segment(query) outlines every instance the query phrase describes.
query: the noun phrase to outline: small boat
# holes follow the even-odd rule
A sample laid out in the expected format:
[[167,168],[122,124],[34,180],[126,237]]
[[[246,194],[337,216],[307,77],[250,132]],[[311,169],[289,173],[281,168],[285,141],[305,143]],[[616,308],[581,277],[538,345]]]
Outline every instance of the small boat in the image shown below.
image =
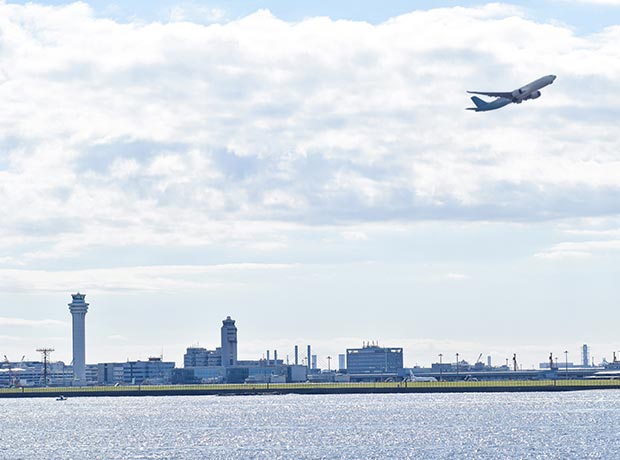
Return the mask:
[[67,400],[67,397],[63,396],[65,395],[61,395],[55,399],[57,400],[55,401],[63,401]]

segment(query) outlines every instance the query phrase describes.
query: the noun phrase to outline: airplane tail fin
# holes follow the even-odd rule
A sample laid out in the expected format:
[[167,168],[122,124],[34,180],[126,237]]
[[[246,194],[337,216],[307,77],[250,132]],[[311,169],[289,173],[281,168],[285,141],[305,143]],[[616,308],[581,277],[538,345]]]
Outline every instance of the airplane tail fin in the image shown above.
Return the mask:
[[489,104],[478,97],[476,96],[472,96],[471,99],[479,110],[487,106]]

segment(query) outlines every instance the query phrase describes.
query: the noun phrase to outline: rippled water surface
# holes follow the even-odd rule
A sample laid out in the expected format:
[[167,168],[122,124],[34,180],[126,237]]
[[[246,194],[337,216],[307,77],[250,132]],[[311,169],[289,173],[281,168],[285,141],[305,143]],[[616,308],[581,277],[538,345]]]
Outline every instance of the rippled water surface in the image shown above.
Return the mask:
[[460,459],[620,459],[620,390],[602,390],[566,393],[365,395],[278,396],[73,398],[63,402],[47,399],[0,400],[0,459],[87,459]]

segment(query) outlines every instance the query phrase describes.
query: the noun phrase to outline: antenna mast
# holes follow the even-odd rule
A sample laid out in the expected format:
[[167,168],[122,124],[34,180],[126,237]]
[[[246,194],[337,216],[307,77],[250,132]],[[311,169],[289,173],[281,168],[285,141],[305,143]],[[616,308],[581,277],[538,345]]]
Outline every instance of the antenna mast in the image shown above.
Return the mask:
[[46,386],[48,385],[48,365],[50,361],[49,358],[51,354],[55,350],[51,348],[41,348],[36,350],[36,351],[41,353],[44,367],[43,374],[43,385]]

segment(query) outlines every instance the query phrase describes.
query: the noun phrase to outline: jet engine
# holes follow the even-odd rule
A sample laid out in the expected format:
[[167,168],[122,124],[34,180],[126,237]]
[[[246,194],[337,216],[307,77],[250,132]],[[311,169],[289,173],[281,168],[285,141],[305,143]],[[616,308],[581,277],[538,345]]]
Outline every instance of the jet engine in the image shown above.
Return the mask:
[[515,103],[521,103],[523,99],[520,97],[524,92],[525,91],[521,88],[516,90],[515,90],[511,93],[512,97],[512,102]]
[[539,91],[535,91],[530,94],[529,99],[535,99],[541,96],[541,92]]

